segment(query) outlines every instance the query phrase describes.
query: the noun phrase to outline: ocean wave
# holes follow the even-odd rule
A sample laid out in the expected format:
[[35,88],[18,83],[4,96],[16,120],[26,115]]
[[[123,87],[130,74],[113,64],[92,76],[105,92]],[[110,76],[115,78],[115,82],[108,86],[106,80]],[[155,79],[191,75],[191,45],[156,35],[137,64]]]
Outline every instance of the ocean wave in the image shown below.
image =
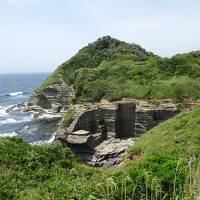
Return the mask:
[[12,132],[10,133],[0,133],[0,137],[12,137],[17,136],[17,133],[16,132]]
[[0,116],[3,116],[7,114],[7,112],[6,112],[9,107],[9,106],[4,107],[0,106]]
[[0,125],[7,124],[12,124],[17,122],[17,120],[12,118],[7,118],[5,119],[0,121]]
[[41,140],[30,143],[33,145],[37,145],[48,144],[52,143],[55,139],[55,135],[53,135],[50,139],[46,140]]
[[6,96],[16,96],[25,94],[21,91],[17,92],[12,92],[7,94]]
[[0,107],[0,116],[8,115],[9,114],[8,110],[12,108],[12,111],[18,110],[18,107],[16,105],[18,104],[11,104],[13,105],[1,106]]
[[11,97],[24,96],[31,95],[31,93],[27,92],[18,91],[16,92],[4,93],[0,94],[0,97]]
[[33,116],[31,115],[29,116],[27,116],[20,119],[14,118],[16,119],[9,117],[4,119],[0,121],[0,125],[11,124],[17,124],[25,122],[29,122],[33,120]]
[[63,117],[59,114],[43,114],[38,117],[37,118],[42,120],[45,119],[55,119]]

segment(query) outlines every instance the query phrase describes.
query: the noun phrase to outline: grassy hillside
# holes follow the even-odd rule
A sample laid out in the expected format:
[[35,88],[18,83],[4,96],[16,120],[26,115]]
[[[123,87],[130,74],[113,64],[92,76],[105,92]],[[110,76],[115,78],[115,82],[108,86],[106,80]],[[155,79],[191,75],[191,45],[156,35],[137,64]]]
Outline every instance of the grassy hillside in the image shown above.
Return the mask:
[[63,81],[67,83],[68,84],[73,84],[76,70],[83,68],[95,68],[99,66],[104,60],[112,60],[117,58],[125,60],[140,61],[146,60],[154,54],[147,52],[138,45],[134,44],[129,44],[110,37],[108,36],[104,36],[106,37],[100,38],[96,41],[83,48],[76,54],[71,58],[56,69],[56,70],[36,91],[36,92],[40,92],[41,91],[49,85],[55,84],[56,83],[60,83]]
[[135,44],[129,44],[107,36],[99,39],[95,42],[81,49],[76,55],[60,66],[57,69],[35,92],[40,92],[48,86],[57,83],[66,82],[67,84],[74,85],[75,91],[75,101],[98,101],[103,98],[110,100],[119,100],[123,97],[126,97],[140,99],[154,99],[171,98],[177,101],[182,101],[186,99],[192,99],[194,100],[200,98],[200,51],[193,52],[186,54],[179,54],[171,58],[162,58],[149,53],[139,46]]
[[36,146],[32,146],[26,143],[20,138],[5,138],[0,140],[0,199],[25,199],[29,200],[44,199],[76,199],[80,200],[97,199],[115,200],[142,199],[195,199],[200,193],[200,108],[191,110],[185,111],[148,132],[142,136],[139,140],[129,151],[125,164],[117,168],[105,169],[95,169],[86,166],[73,156],[69,149],[63,147],[56,142],[49,145]]

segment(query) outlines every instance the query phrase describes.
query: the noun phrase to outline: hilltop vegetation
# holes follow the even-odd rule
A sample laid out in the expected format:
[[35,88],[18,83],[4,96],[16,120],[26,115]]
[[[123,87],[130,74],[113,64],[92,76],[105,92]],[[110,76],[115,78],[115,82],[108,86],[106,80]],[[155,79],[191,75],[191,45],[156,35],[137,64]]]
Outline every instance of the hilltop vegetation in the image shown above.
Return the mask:
[[200,98],[200,51],[193,52],[185,54],[179,54],[170,58],[162,58],[144,50],[144,49],[135,44],[129,44],[107,36],[99,39],[95,42],[81,49],[76,55],[57,68],[57,70],[35,91],[39,93],[48,86],[57,83],[62,83],[63,81],[69,85],[73,85],[75,90],[75,96],[74,101],[78,102],[91,101],[98,101],[103,98],[105,98],[111,101],[115,100],[119,100],[125,97],[140,99],[156,99],[171,98],[177,101],[183,101],[186,99],[190,99],[195,100]]
[[106,36],[107,37],[100,38],[95,42],[90,44],[87,46],[83,48],[75,55],[67,61],[58,67],[55,71],[36,91],[39,92],[49,85],[50,85],[64,81],[68,84],[73,84],[76,70],[83,68],[95,68],[99,66],[104,60],[112,60],[118,58],[125,60],[129,59],[131,60],[138,61],[142,61],[147,59],[153,54],[147,52],[138,45],[134,45],[126,43],[110,37]]
[[29,200],[48,199],[75,199],[79,200],[98,199],[114,200],[141,199],[196,199],[197,195],[200,195],[200,134],[200,108],[186,111],[167,121],[144,134],[129,151],[125,164],[117,168],[105,169],[96,169],[88,167],[81,163],[71,152],[68,148],[64,148],[59,143],[55,142],[49,145],[36,146],[32,146],[28,144],[21,139],[16,137],[12,138],[4,138],[0,140],[0,199],[25,199]]

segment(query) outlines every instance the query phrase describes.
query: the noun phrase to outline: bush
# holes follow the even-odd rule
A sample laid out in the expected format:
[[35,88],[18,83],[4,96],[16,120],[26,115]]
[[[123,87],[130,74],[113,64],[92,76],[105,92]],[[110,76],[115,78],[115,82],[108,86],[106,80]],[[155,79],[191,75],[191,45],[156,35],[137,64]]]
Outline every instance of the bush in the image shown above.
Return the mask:
[[73,109],[69,109],[64,116],[63,123],[65,127],[69,127],[69,126],[73,120],[74,118],[75,113],[75,109],[71,108]]

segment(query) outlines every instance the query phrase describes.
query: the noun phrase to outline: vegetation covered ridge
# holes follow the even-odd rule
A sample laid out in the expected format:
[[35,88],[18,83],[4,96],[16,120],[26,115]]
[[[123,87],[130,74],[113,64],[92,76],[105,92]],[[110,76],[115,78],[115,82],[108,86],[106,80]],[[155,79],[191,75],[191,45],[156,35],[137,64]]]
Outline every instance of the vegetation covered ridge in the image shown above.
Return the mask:
[[69,149],[56,142],[47,145],[35,146],[28,144],[18,137],[8,138],[1,138],[0,143],[0,199],[25,199],[29,200],[44,199],[53,199],[60,200],[65,199],[90,200],[95,199],[118,200],[133,199],[131,200],[150,199],[185,199],[197,199],[200,195],[200,108],[187,110],[147,132],[139,139],[129,151],[123,165],[116,168],[104,169],[97,169],[86,166],[73,155]]
[[74,87],[75,92],[74,101],[79,102],[89,101],[92,102],[105,98],[111,101],[115,100],[119,100],[124,97],[140,99],[157,99],[170,98],[179,101],[186,99],[190,99],[195,100],[200,98],[200,51],[196,51],[183,54],[178,54],[170,58],[162,58],[151,53],[142,48],[138,45],[134,44],[130,44],[110,37],[111,36],[105,36],[83,48],[79,52],[66,62],[59,66],[55,71],[36,91],[38,94],[50,85],[65,83]]

